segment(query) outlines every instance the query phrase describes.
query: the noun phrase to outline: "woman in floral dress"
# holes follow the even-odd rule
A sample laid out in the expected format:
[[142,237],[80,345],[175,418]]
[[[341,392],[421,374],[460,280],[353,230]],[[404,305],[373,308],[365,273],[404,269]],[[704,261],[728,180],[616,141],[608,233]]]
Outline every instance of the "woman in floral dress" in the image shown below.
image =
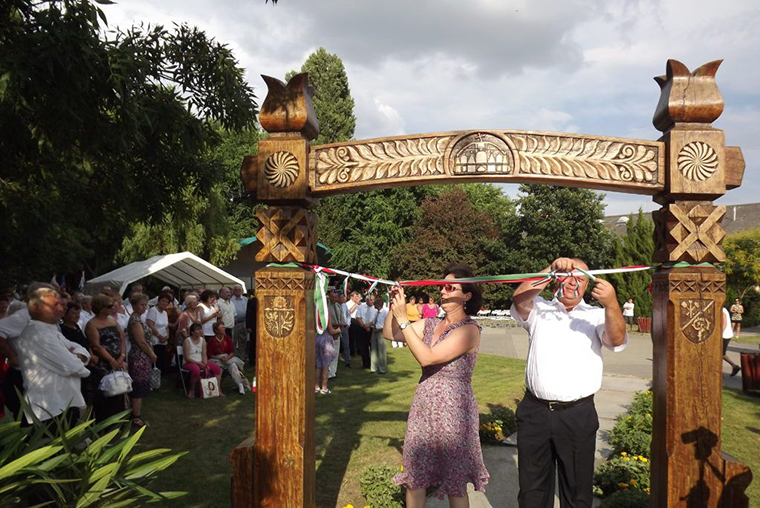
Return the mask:
[[130,302],[134,310],[128,321],[127,334],[131,346],[128,356],[128,369],[132,382],[132,391],[130,395],[132,410],[132,423],[136,426],[141,427],[147,425],[141,418],[142,399],[149,395],[150,389],[151,365],[156,362],[157,357],[148,341],[151,336],[151,331],[147,324],[142,321],[142,314],[146,311],[148,304],[148,298],[145,294],[135,293],[130,298]]
[[[402,288],[398,285],[392,292],[392,319],[385,320],[384,339],[404,341],[422,368],[422,375],[411,406],[403,449],[403,472],[392,478],[395,483],[406,487],[406,507],[413,508],[425,506],[426,489],[433,489],[433,494],[440,499],[448,495],[450,507],[468,508],[467,484],[472,483],[477,491],[483,491],[489,477],[483,461],[478,432],[478,408],[471,384],[471,375],[476,362],[480,338],[480,326],[470,317],[479,311],[482,300],[480,287],[474,284],[453,284],[442,285],[442,307],[446,313],[446,318],[427,318],[414,323],[408,322],[405,296]],[[466,265],[451,265],[445,270],[446,278],[451,279],[475,276]]]

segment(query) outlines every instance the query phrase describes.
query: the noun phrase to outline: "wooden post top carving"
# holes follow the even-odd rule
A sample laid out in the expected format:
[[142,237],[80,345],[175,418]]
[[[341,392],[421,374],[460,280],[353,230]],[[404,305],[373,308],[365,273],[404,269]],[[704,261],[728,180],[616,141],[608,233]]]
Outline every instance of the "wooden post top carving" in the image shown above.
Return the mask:
[[268,133],[301,133],[306,139],[313,140],[319,135],[319,124],[312,102],[315,87],[308,85],[308,73],[301,73],[292,77],[287,84],[276,78],[265,75],[261,75],[268,87],[268,93],[262,105],[259,117],[259,123]]
[[710,124],[722,114],[724,107],[723,99],[715,81],[715,75],[723,60],[716,60],[705,64],[692,72],[682,63],[676,60],[670,59],[667,63],[667,71],[666,75],[653,78],[661,86],[661,96],[654,115],[653,124],[658,130],[665,132],[677,124],[686,123]]

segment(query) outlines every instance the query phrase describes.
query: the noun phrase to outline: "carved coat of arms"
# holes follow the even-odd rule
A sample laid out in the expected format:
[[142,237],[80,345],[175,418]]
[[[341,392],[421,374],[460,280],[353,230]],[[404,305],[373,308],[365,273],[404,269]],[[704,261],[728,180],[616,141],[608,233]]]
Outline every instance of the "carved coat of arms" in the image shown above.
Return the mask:
[[682,299],[680,302],[680,328],[682,333],[691,341],[696,344],[704,342],[712,335],[715,325],[715,315],[714,300],[704,299]]
[[275,296],[275,297],[265,297],[264,321],[265,327],[270,336],[279,338],[286,337],[292,332],[295,322],[295,314],[292,297]]

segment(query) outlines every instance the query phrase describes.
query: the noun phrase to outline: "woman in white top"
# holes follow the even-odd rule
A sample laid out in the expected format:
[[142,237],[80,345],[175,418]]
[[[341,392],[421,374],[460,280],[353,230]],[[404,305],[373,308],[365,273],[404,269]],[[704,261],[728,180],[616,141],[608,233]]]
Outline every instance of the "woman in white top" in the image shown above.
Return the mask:
[[190,336],[185,339],[183,346],[184,362],[182,367],[191,372],[191,385],[188,394],[189,398],[195,398],[195,390],[199,380],[208,377],[210,372],[217,380],[217,386],[219,386],[220,396],[224,396],[221,390],[221,369],[216,365],[208,361],[206,345],[206,340],[204,339],[202,326],[198,323],[193,323],[190,327]]
[[733,367],[730,376],[735,376],[742,368],[738,365],[727,356],[727,349],[730,342],[733,337],[733,332],[731,320],[731,316],[728,310],[724,307],[722,310],[722,324],[723,330],[722,334],[723,342],[723,360]]
[[203,334],[209,341],[214,335],[213,324],[221,317],[222,313],[216,305],[217,294],[211,290],[204,290],[200,296],[200,303],[198,306],[200,317],[200,322],[203,326]]
[[156,364],[163,374],[168,370],[167,354],[167,346],[169,338],[169,326],[168,315],[166,311],[167,306],[171,303],[173,297],[168,293],[162,293],[159,297],[156,306],[150,309],[147,315],[146,323],[152,334],[151,341],[152,346],[157,359]]

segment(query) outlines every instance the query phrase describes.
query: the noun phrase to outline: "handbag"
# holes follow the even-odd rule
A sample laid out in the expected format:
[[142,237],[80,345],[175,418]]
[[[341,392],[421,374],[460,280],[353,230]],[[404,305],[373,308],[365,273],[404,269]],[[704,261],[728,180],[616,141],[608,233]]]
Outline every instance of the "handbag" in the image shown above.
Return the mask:
[[150,375],[150,388],[152,391],[156,391],[160,389],[161,383],[161,370],[154,364],[151,370]]
[[219,397],[220,393],[218,383],[216,377],[209,378],[203,378],[200,380],[201,390],[201,398],[208,398]]
[[99,389],[108,397],[125,394],[132,391],[132,380],[127,372],[119,370],[115,370],[104,376],[99,385]]

